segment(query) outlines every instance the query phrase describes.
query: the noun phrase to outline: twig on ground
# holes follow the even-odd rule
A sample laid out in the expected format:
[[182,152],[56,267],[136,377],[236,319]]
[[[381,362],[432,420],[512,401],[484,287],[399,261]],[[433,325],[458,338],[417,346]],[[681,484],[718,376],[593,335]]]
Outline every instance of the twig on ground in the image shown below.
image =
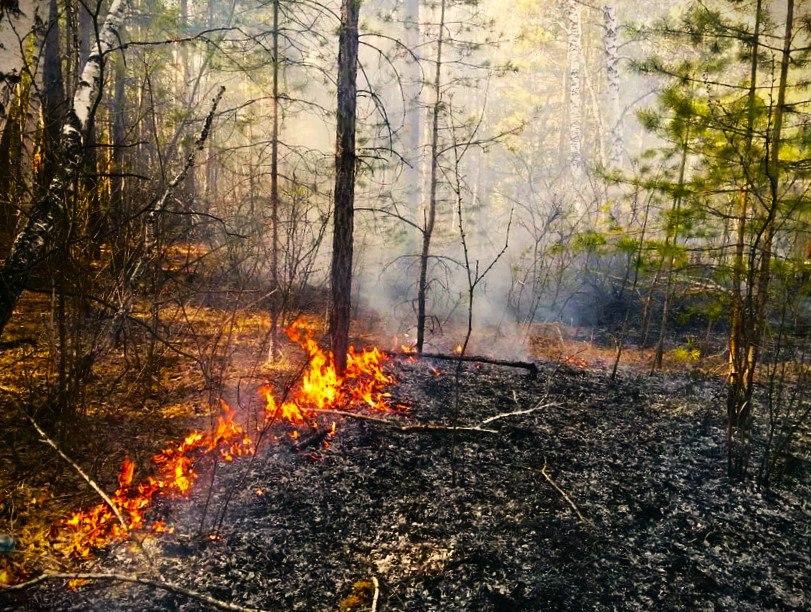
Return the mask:
[[339,410],[323,409],[315,409],[313,412],[324,414],[329,414],[376,423],[394,430],[405,433],[451,433],[455,432],[464,433],[481,433],[498,435],[500,432],[496,430],[484,428],[480,426],[463,426],[453,427],[435,423],[408,425],[404,425],[398,421],[365,415],[363,414]]
[[116,581],[140,584],[180,594],[201,601],[219,609],[240,612],[264,612],[259,608],[246,607],[216,599],[208,595],[171,583],[131,574],[109,573],[46,573],[25,582],[3,587],[0,591],[21,591],[46,581],[55,580],[99,580]]
[[62,451],[59,447],[42,429],[33,417],[23,411],[25,416],[31,423],[44,442],[53,448],[61,458],[74,468],[74,469],[91,487],[103,500],[111,509],[119,522],[125,531],[129,531],[129,527],[121,514],[119,509],[111,499],[87,473],[76,463]]
[[486,425],[490,423],[501,419],[528,414],[550,407],[558,405],[556,402],[551,402],[544,404],[540,403],[533,407],[528,409],[514,411],[512,412],[502,413],[486,418],[479,425]]
[[547,463],[545,462],[540,471],[540,472],[551,486],[558,492],[574,511],[582,523],[590,527],[592,526],[592,522],[585,518],[578,508],[567,494],[551,477],[546,470]]
[[322,428],[317,430],[302,438],[300,441],[293,445],[293,448],[297,453],[310,447],[321,445],[330,433],[329,428]]
[[374,588],[374,593],[370,610],[370,612],[377,612],[379,595],[379,582],[376,576],[372,576],[372,581]]
[[463,362],[474,362],[509,367],[525,369],[534,375],[538,373],[539,369],[536,363],[530,362],[499,359],[476,355],[466,355],[452,354],[432,353],[424,352],[420,354],[416,353],[392,351],[386,351],[390,356],[403,357],[427,358],[450,361]]

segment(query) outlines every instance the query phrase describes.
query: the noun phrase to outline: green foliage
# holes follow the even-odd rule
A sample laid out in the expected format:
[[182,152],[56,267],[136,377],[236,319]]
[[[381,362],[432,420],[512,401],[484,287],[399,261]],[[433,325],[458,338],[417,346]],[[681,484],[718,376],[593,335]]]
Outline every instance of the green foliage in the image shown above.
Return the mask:
[[572,240],[572,250],[577,253],[587,252],[590,253],[597,253],[601,247],[607,244],[607,240],[604,234],[601,233],[594,230],[588,230],[575,235]]
[[628,235],[621,235],[617,240],[615,245],[617,250],[622,253],[628,254],[632,254],[636,252],[639,245],[638,240]]

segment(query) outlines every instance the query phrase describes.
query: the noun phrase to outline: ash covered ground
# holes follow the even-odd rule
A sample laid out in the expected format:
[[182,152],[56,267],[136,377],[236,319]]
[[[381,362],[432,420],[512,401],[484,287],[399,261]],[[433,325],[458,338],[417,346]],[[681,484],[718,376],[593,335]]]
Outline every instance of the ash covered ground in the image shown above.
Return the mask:
[[[458,482],[452,487],[449,434],[402,433],[356,419],[342,420],[330,447],[296,451],[288,440],[266,446],[256,459],[218,467],[209,496],[210,472],[201,477],[195,499],[166,503],[156,511],[175,526],[175,532],[145,541],[154,566],[130,543],[103,552],[88,572],[157,573],[161,579],[245,606],[286,610],[370,609],[372,575],[379,581],[379,610],[485,610],[705,608],[740,609],[808,609],[811,605],[809,476],[803,471],[770,494],[728,482],[725,473],[722,388],[719,381],[672,374],[642,378],[630,373],[612,386],[603,372],[546,365],[536,378],[514,369],[468,364],[461,379],[460,423],[474,425],[496,414],[552,403],[542,410],[491,422],[498,435],[476,433],[458,436],[456,451]],[[142,586],[96,582],[72,591],[56,582],[13,595],[0,593],[0,601],[9,608],[79,610],[206,609],[206,605],[182,595]],[[394,400],[411,406],[404,422],[450,422],[454,392],[453,364],[397,363]],[[573,502],[585,521],[541,473],[542,468]],[[213,537],[210,532],[222,514],[222,525]]]

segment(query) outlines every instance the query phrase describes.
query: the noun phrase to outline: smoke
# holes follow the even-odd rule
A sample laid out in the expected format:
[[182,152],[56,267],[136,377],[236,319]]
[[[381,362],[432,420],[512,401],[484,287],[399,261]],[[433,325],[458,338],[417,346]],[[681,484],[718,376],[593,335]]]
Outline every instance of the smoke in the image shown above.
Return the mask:
[[[463,340],[468,318],[468,273],[481,276],[474,292],[472,350],[508,357],[527,357],[532,326],[550,321],[594,325],[606,319],[594,305],[606,298],[606,276],[616,272],[614,261],[598,261],[594,254],[569,248],[578,235],[607,228],[607,209],[620,210],[622,193],[605,185],[595,170],[608,162],[620,138],[626,162],[649,143],[633,116],[654,84],[622,65],[607,64],[602,12],[574,2],[582,13],[579,51],[566,28],[572,3],[558,3],[542,13],[537,4],[489,0],[476,5],[449,2],[448,24],[467,24],[446,38],[438,134],[437,217],[430,250],[427,335],[429,346],[446,351]],[[362,9],[364,31],[375,44],[361,47],[359,78],[358,175],[356,191],[354,300],[358,327],[372,328],[382,341],[407,343],[414,341],[419,260],[429,194],[429,178],[437,8],[422,4],[419,33],[409,32],[410,41],[419,41],[418,48],[406,50],[391,41],[403,38],[405,17],[387,3],[367,2]],[[331,201],[335,94],[331,75],[336,58],[332,46],[310,42],[306,45],[283,45],[284,69],[281,170],[286,180],[313,183],[321,214],[328,214]],[[330,239],[320,247],[310,284],[323,285],[329,273]],[[572,106],[567,65],[573,53],[580,54],[580,104]],[[253,141],[265,148],[267,105],[256,106]],[[577,125],[583,172],[571,168],[571,126]],[[617,6],[616,17],[620,25],[643,17],[635,6]],[[470,269],[466,267],[459,226],[458,198],[461,202]],[[625,47],[622,53],[642,58],[650,52],[637,42]],[[332,31],[323,19],[316,22],[326,40]],[[230,94],[234,105],[255,92]],[[655,19],[661,7],[644,15],[645,20]],[[608,84],[619,82],[619,92],[608,92]],[[422,133],[415,151],[414,130]],[[256,75],[267,87],[267,75]],[[416,99],[420,112],[411,112]]]

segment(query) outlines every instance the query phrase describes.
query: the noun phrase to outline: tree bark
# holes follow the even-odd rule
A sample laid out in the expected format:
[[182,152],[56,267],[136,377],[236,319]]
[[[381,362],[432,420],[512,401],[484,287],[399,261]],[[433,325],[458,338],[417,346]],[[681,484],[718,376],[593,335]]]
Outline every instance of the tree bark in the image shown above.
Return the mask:
[[59,159],[60,129],[64,121],[65,94],[61,66],[60,26],[57,0],[50,0],[48,20],[44,43],[43,73],[42,116],[43,131],[42,136],[42,165],[38,181],[38,196],[42,196],[54,178]]
[[[729,343],[729,362],[727,404],[728,418],[733,419],[738,409],[739,383],[739,373],[743,372],[746,355],[746,336],[748,332],[744,329],[744,278],[746,269],[744,254],[751,181],[747,175],[744,179],[746,184],[739,194],[739,205],[735,253],[732,268],[732,287]],[[757,0],[755,8],[756,12],[750,63],[750,77],[747,104],[747,117],[744,163],[751,164],[756,96],[759,42],[762,1]],[[753,289],[749,286],[746,290],[747,294]]]
[[269,356],[271,360],[275,359],[278,350],[279,296],[280,291],[279,274],[279,242],[278,222],[279,197],[278,174],[279,124],[279,0],[273,0],[273,36],[272,40],[273,60],[272,85],[272,121],[271,144],[271,192],[270,197],[271,211],[271,275],[272,287],[270,319],[271,323]]
[[[768,307],[773,243],[776,230],[778,209],[780,201],[780,152],[792,42],[795,0],[787,0],[786,18],[778,84],[778,95],[772,118],[772,128],[768,138],[765,171],[768,183],[770,201],[761,230],[758,235],[762,237],[762,248],[758,239],[750,248],[747,301],[743,317],[748,320],[742,346],[738,347],[743,356],[743,369],[730,376],[727,403],[728,469],[731,475],[742,476],[745,472],[748,459],[748,437],[751,424],[753,408],[752,404],[755,374],[759,360]],[[756,251],[760,246],[761,252],[759,265],[755,264]]]
[[621,121],[618,46],[618,25],[615,6],[611,4],[605,4],[603,8],[604,28],[604,44],[607,88],[608,92],[608,113],[610,124],[609,160],[613,168],[619,167],[622,161],[623,145]]
[[123,59],[116,61],[115,74],[114,92],[109,113],[111,120],[110,128],[112,149],[111,156],[112,167],[111,188],[111,224],[113,233],[117,233],[124,214],[124,201],[123,197],[124,181],[124,151],[126,135],[125,112],[125,85],[126,69]]
[[428,282],[427,276],[431,243],[436,217],[438,170],[438,155],[439,115],[442,104],[441,86],[446,2],[441,0],[440,7],[440,15],[434,78],[434,87],[435,98],[432,110],[431,151],[429,198],[423,213],[424,217],[422,232],[423,241],[420,257],[417,303],[417,335],[415,348],[418,353],[422,353],[424,347]]
[[[13,98],[13,90],[21,80],[26,61],[24,40],[33,33],[38,21],[38,16],[42,15],[44,2],[40,0],[22,0],[18,2],[0,3],[0,120],[5,120],[8,101]],[[5,127],[3,122],[0,126]]]
[[356,164],[355,138],[356,130],[358,37],[358,27],[360,0],[342,0],[341,13],[341,25],[339,39],[336,140],[335,164],[336,168],[333,225],[333,251],[331,269],[331,282],[332,300],[330,318],[330,329],[334,362],[338,375],[343,375],[346,367],[351,309],[351,293],[353,246],[354,199]]
[[[408,81],[406,88],[405,111],[406,145],[408,149],[405,156],[408,165],[405,172],[406,198],[410,210],[416,211],[421,199],[421,187],[423,183],[421,176],[420,147],[422,130],[420,96],[422,85],[421,69],[418,61],[411,56],[407,60],[408,69],[407,74]],[[404,22],[406,46],[414,54],[419,47],[420,41],[420,0],[404,0]]]
[[[90,117],[84,136],[84,161],[81,179],[81,196],[87,207],[86,211],[85,234],[88,240],[91,256],[96,257],[100,254],[100,244],[98,238],[102,231],[102,214],[97,174],[98,158],[96,146],[95,113],[91,113]],[[79,2],[78,7],[79,49],[79,65],[85,65],[92,51],[97,45],[95,16],[88,11],[95,3],[86,4]]]
[[0,273],[0,336],[3,331],[21,294],[28,282],[36,265],[41,262],[49,250],[49,242],[63,219],[65,210],[64,199],[65,191],[77,176],[83,161],[85,146],[85,134],[91,121],[102,85],[102,68],[106,54],[118,43],[119,31],[123,24],[128,5],[128,0],[114,0],[100,33],[98,44],[90,53],[62,131],[63,164],[52,181],[46,194],[38,200],[23,230],[16,238],[11,251]]
[[579,0],[568,0],[567,19],[567,40],[568,86],[569,101],[568,108],[568,125],[569,163],[572,171],[576,176],[583,168],[582,146],[582,85],[581,81],[582,65],[582,42],[581,9]]

